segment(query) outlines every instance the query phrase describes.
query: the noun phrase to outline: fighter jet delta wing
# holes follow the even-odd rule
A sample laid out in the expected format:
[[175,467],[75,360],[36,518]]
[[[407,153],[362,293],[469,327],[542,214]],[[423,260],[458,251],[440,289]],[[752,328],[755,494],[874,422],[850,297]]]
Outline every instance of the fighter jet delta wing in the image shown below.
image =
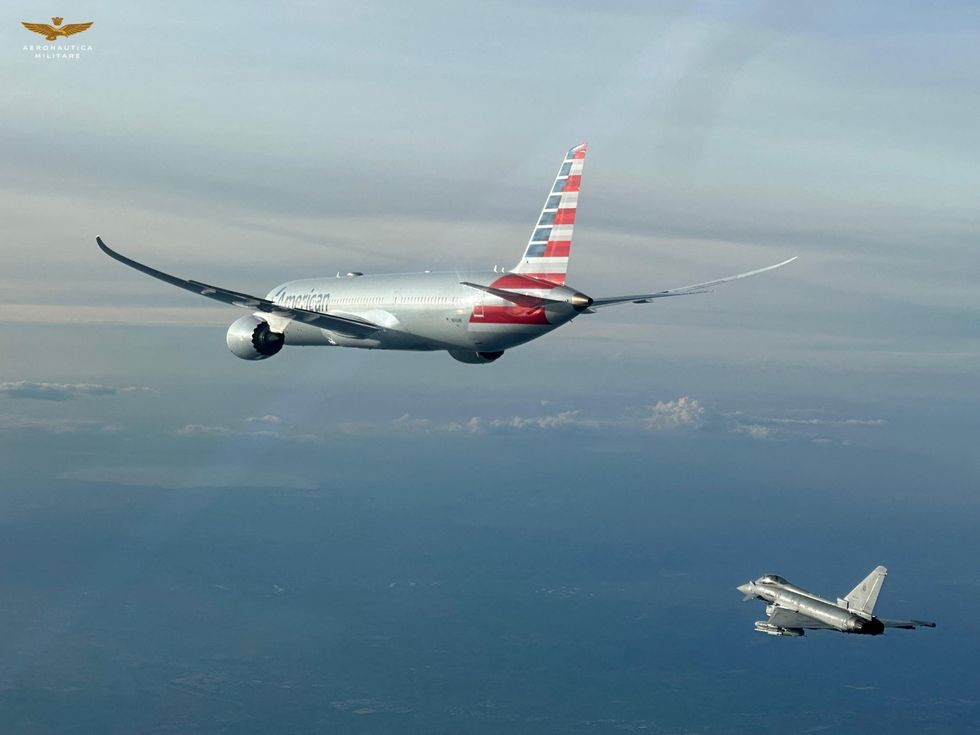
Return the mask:
[[833,627],[827,624],[806,615],[783,608],[779,607],[775,607],[770,614],[766,624],[775,628],[792,629],[833,629]]
[[187,280],[162,272],[126,257],[108,247],[101,238],[97,237],[97,242],[101,250],[114,259],[134,269],[182,289],[234,306],[294,320],[314,325],[324,329],[353,337],[364,337],[378,332],[381,327],[366,320],[349,316],[342,316],[322,313],[294,307],[281,306],[269,300],[192,280]]

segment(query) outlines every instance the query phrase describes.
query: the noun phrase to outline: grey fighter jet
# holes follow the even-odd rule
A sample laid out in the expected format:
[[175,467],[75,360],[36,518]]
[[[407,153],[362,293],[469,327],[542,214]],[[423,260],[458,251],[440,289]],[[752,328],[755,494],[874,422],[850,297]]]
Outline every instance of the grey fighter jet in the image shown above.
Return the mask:
[[798,587],[778,575],[766,575],[736,588],[745,595],[743,600],[761,599],[769,603],[766,608],[767,620],[754,623],[756,631],[776,636],[803,636],[806,629],[836,630],[844,633],[868,635],[880,635],[888,628],[914,629],[919,626],[936,627],[934,622],[919,620],[894,620],[877,618],[873,613],[887,570],[884,566],[878,566],[847,595],[833,602]]

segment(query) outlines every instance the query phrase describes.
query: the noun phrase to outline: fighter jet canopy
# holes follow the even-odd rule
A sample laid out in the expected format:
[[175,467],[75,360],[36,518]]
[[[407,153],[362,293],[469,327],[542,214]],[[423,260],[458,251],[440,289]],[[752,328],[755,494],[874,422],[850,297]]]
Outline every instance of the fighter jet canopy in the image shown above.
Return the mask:
[[778,584],[783,585],[788,584],[787,580],[777,575],[765,575],[758,580],[758,584]]

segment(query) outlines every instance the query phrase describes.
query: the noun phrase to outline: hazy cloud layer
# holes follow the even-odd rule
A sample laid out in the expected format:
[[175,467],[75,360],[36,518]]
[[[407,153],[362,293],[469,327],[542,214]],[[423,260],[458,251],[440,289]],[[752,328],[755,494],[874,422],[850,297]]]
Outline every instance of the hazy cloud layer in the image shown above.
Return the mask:
[[138,386],[119,387],[96,384],[79,383],[77,384],[25,381],[27,380],[0,383],[0,395],[10,398],[55,401],[65,401],[83,397],[113,396],[118,394],[149,393],[155,392],[150,388]]
[[35,431],[56,434],[74,434],[86,432],[114,432],[122,430],[119,425],[109,422],[94,420],[64,417],[35,417],[7,414],[0,414],[0,431],[26,432]]
[[205,304],[185,307],[127,305],[123,307],[102,306],[85,304],[33,304],[3,303],[4,319],[11,323],[37,324],[98,325],[136,324],[150,326],[220,327],[231,323],[237,317],[234,309],[209,307]]
[[782,417],[754,415],[736,411],[724,414],[724,418],[732,423],[732,432],[743,434],[754,439],[772,439],[778,437],[788,437],[803,438],[818,444],[838,443],[849,444],[850,440],[847,436],[855,430],[884,427],[887,423],[884,419],[816,417]]
[[820,442],[848,443],[847,435],[855,431],[883,427],[886,421],[878,419],[821,417],[817,418],[770,417],[741,412],[721,412],[706,406],[698,399],[688,396],[637,407],[626,407],[618,417],[601,417],[590,415],[582,409],[571,409],[539,415],[514,415],[507,417],[472,416],[464,420],[439,419],[405,414],[395,419],[385,421],[347,422],[338,427],[344,433],[421,435],[440,434],[478,435],[490,433],[551,432],[583,432],[674,433],[699,431],[741,434],[753,439],[767,439],[806,440]]
[[187,437],[243,438],[254,439],[265,439],[299,441],[315,441],[323,438],[317,434],[298,432],[292,429],[281,417],[274,415],[266,415],[259,417],[247,417],[237,426],[186,424],[175,431],[176,436]]
[[89,483],[105,483],[138,487],[158,487],[170,489],[179,489],[231,487],[241,488],[254,487],[270,487],[294,489],[312,489],[318,486],[309,480],[295,475],[278,471],[267,471],[260,468],[246,468],[184,465],[178,473],[171,466],[142,466],[96,467],[66,471],[59,474],[56,479]]
[[[866,427],[883,426],[886,422],[882,419],[859,419],[855,418],[839,419],[815,418],[787,418],[756,416],[745,416],[744,418],[764,424],[769,424],[787,426],[814,427]],[[742,416],[740,413],[735,415]]]

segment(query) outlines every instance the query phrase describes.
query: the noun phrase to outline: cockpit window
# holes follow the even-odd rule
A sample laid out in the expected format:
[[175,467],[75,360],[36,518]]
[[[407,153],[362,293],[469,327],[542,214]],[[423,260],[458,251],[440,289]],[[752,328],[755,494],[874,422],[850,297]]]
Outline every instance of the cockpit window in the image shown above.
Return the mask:
[[758,581],[762,584],[778,584],[783,585],[788,584],[787,580],[777,575],[765,575]]

